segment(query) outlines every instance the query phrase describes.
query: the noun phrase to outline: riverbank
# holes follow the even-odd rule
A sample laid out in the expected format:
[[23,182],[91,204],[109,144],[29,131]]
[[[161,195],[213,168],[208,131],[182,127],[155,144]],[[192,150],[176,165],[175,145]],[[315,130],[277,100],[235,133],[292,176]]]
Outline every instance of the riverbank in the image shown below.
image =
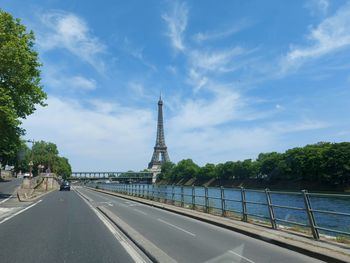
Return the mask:
[[301,181],[285,181],[281,180],[273,182],[269,182],[261,179],[250,179],[240,180],[236,179],[228,180],[222,180],[213,178],[209,180],[205,179],[200,179],[192,178],[188,180],[183,179],[175,181],[165,180],[161,180],[156,184],[163,185],[171,185],[173,184],[179,186],[189,186],[193,185],[198,186],[215,187],[219,187],[221,186],[230,188],[241,187],[252,189],[264,189],[269,188],[270,190],[281,191],[300,191],[305,189],[309,191],[318,192],[346,192],[350,193],[350,186],[335,186],[323,184],[319,182]]

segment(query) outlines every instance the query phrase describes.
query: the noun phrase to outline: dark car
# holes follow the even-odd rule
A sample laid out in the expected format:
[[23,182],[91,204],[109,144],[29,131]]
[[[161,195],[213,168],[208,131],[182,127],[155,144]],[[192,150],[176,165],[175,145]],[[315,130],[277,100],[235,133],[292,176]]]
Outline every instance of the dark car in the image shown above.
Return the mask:
[[69,182],[65,181],[66,182],[62,182],[60,186],[60,191],[61,191],[65,190],[70,191],[70,186]]

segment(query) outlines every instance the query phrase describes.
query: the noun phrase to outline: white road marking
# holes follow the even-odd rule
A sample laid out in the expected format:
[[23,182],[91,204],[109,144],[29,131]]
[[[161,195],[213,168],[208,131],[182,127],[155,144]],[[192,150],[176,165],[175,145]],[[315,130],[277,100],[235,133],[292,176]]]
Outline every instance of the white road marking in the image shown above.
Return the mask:
[[0,224],[1,224],[16,216],[21,213],[33,207],[42,201],[43,200],[40,200],[35,203],[21,210],[10,216],[6,218],[1,221],[0,220]]
[[0,200],[0,204],[1,204],[5,202],[11,198],[12,196],[11,194],[11,196],[1,201]]
[[86,200],[81,196],[84,194],[80,193],[76,188],[76,191],[81,198],[93,211],[97,216],[104,224],[108,229],[120,243],[136,263],[146,263],[136,250],[119,234],[113,226],[102,214],[98,212],[98,210],[94,207]]
[[237,253],[231,250],[228,251],[228,252],[233,254],[251,263],[255,263],[255,262]]
[[134,208],[133,210],[140,213],[144,215],[146,215],[148,214],[140,210]]
[[196,235],[192,233],[177,226],[163,220],[159,218],[157,218],[157,220],[168,225],[173,227],[186,233],[194,237],[196,236]]

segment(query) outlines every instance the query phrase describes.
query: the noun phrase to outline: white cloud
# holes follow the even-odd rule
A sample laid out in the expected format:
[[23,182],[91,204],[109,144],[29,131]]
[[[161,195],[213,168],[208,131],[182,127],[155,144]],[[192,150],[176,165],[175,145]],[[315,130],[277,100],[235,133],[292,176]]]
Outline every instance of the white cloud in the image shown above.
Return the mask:
[[236,118],[239,118],[239,110],[241,109],[242,105],[239,94],[238,93],[226,90],[224,91],[214,93],[214,98],[211,97],[207,99],[190,99],[186,101],[181,105],[177,111],[177,115],[171,119],[170,124],[170,129],[175,130],[186,130],[202,128],[215,126],[229,122]]
[[181,51],[185,50],[185,46],[183,42],[183,34],[187,26],[188,12],[187,4],[176,1],[173,6],[173,8],[170,14],[167,13],[162,15],[162,18],[167,22],[168,30],[168,35],[170,38],[172,46],[177,50]]
[[235,47],[230,49],[211,52],[200,50],[193,50],[190,54],[190,62],[194,67],[209,71],[227,72],[230,71],[231,64],[234,64],[233,58],[240,55],[245,54],[246,51],[240,47]]
[[350,4],[347,4],[339,9],[336,14],[327,18],[320,23],[317,27],[312,29],[307,37],[310,43],[308,46],[302,47],[291,47],[291,49],[283,59],[282,63],[284,70],[288,70],[289,68],[301,65],[304,62],[308,60],[317,58],[330,53],[335,52],[343,48],[350,46]]
[[123,50],[129,54],[134,58],[138,60],[145,66],[151,69],[156,72],[157,71],[157,67],[151,63],[146,60],[144,56],[144,52],[142,47],[137,47],[126,37],[125,36],[123,43]]
[[[61,155],[68,157],[75,171],[94,171],[140,170],[146,167],[151,157],[156,131],[156,112],[138,108],[124,107],[118,104],[103,100],[84,101],[84,106],[78,101],[65,98],[52,97],[48,98],[48,106],[44,108],[39,108],[34,115],[29,116],[23,123],[29,137],[39,140],[51,141],[57,144]],[[236,94],[225,93],[217,96],[214,102],[202,100],[192,100],[185,102],[177,115],[169,118],[165,110],[165,128],[166,140],[172,160],[176,162],[185,158],[192,158],[200,164],[257,157],[257,153],[276,150],[276,145],[283,144],[283,135],[291,133],[325,128],[328,124],[313,120],[306,120],[291,122],[274,122],[262,124],[251,123],[250,127],[240,127],[236,125],[223,128],[219,126],[234,120],[244,120],[240,114],[240,105],[235,104],[238,98]]]
[[61,11],[56,11],[43,14],[41,17],[43,32],[39,32],[38,39],[39,46],[45,50],[49,50],[53,49],[62,48],[69,50],[70,52],[91,65],[97,70],[101,72],[104,70],[104,62],[98,57],[105,52],[105,46],[98,38],[93,35],[86,22],[81,18],[74,14]]
[[153,144],[155,135],[155,125],[156,121],[155,114],[147,110],[125,107],[112,103],[101,100],[97,100],[88,102],[89,108],[84,107],[78,101],[65,98],[51,97],[47,100],[48,106],[44,108],[39,108],[34,115],[29,116],[23,123],[28,135],[36,140],[44,140],[53,142],[57,144],[61,154],[69,158],[74,170],[86,170],[90,171],[95,170],[117,170],[142,169],[146,167],[148,162],[151,157]]
[[228,37],[246,28],[250,24],[247,20],[243,20],[241,21],[236,23],[232,25],[228,28],[221,30],[217,30],[209,32],[202,32],[196,33],[193,37],[193,39],[197,42],[210,41]]
[[191,158],[196,162],[201,165],[209,162],[214,163],[223,162],[233,160],[253,159],[257,157],[259,153],[266,152],[283,150],[287,149],[288,142],[285,142],[285,136],[291,133],[323,129],[329,125],[319,121],[304,120],[291,122],[274,122],[261,125],[256,125],[247,128],[243,127],[234,127],[222,129],[223,128],[208,125],[200,129],[180,130],[174,130],[170,129],[168,139],[168,146],[170,153],[173,151],[172,158],[177,161],[186,158]]
[[323,15],[327,14],[329,6],[330,5],[328,0],[309,0],[305,3],[305,7],[309,9],[311,14],[312,15],[316,15],[320,14]]
[[189,72],[189,85],[190,83],[193,87],[194,85],[194,91],[196,92],[198,91],[204,86],[208,83],[208,78],[197,72],[195,69],[191,68]]
[[52,64],[47,64],[43,76],[43,80],[46,86],[53,88],[57,90],[61,90],[62,92],[73,91],[71,92],[82,91],[88,91],[95,90],[97,85],[95,80],[92,78],[87,78],[81,75],[71,76],[65,74],[60,67],[53,66]]
[[72,88],[82,90],[92,90],[96,89],[96,82],[95,80],[90,78],[90,79],[82,77],[83,76],[75,76],[67,80],[71,85]]

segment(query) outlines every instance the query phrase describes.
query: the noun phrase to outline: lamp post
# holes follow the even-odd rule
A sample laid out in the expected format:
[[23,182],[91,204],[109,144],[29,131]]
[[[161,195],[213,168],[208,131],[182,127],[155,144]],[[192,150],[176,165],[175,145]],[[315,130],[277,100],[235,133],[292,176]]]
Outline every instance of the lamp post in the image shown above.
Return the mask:
[[40,164],[38,166],[38,175],[40,175],[44,167],[44,165]]
[[32,159],[29,163],[29,170],[30,178],[34,177],[33,176],[32,172],[33,166],[33,162]]
[[34,177],[33,176],[32,172],[33,166],[33,148],[35,141],[33,140],[27,140],[27,142],[32,143],[31,154],[31,159],[29,163],[29,168],[30,178]]

